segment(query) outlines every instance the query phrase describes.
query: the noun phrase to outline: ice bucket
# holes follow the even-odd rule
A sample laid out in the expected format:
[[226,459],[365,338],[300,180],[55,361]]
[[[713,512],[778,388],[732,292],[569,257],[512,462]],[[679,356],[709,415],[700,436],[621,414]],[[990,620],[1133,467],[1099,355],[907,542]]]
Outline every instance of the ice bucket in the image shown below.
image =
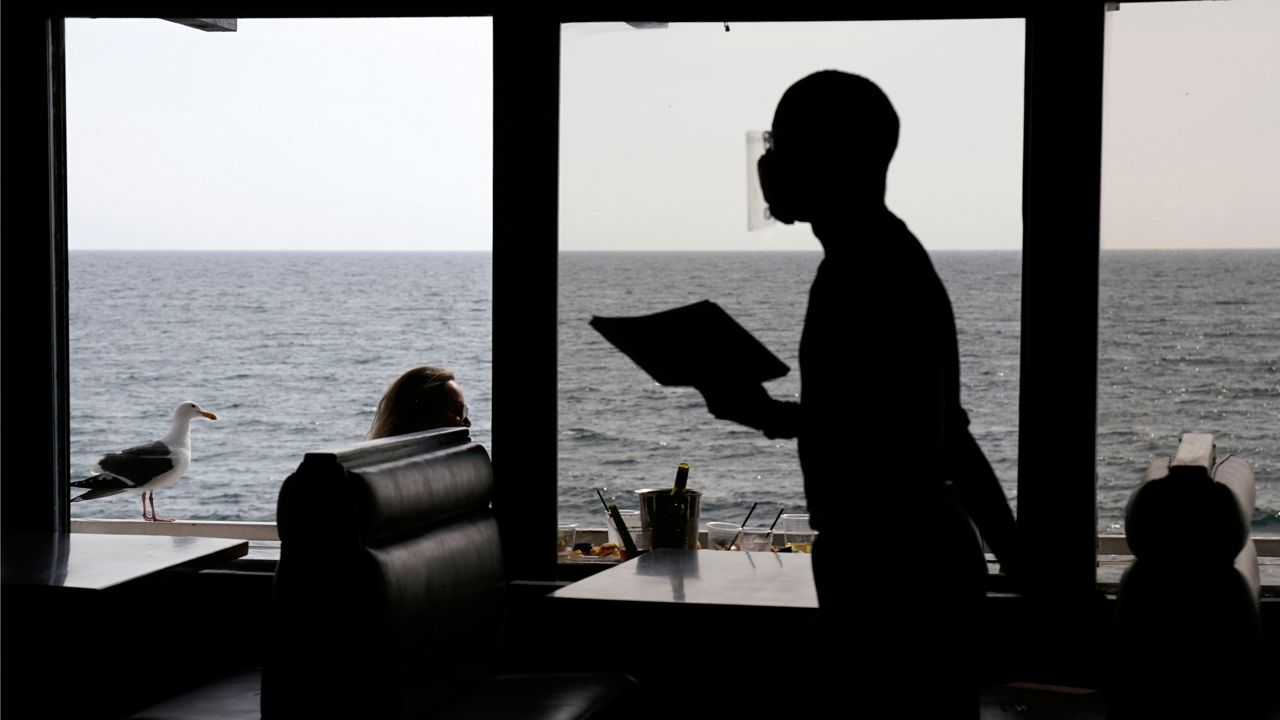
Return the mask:
[[668,548],[697,549],[701,493],[689,489],[673,495],[671,487],[656,489],[635,490],[640,502],[642,530],[649,539],[651,548]]

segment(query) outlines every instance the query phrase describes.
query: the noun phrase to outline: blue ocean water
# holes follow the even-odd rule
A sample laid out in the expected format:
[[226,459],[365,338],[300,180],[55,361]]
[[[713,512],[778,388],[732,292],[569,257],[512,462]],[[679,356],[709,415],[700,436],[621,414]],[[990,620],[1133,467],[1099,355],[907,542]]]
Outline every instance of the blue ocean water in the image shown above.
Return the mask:
[[[381,392],[403,369],[430,362],[454,368],[472,409],[474,437],[488,445],[491,374],[491,259],[488,253],[322,253],[72,252],[70,262],[71,424],[72,476],[84,476],[102,453],[162,435],[174,404],[190,399],[219,414],[220,421],[193,426],[193,463],[184,480],[157,495],[161,515],[190,519],[273,520],[277,489],[305,452],[362,440]],[[562,253],[560,258],[559,375],[559,476],[561,520],[602,526],[596,488],[634,508],[633,490],[669,484],[679,461],[691,464],[690,487],[704,492],[702,520],[738,520],[755,501],[762,515],[805,508],[794,441],[775,441],[708,415],[696,391],[658,386],[586,325],[592,315],[638,315],[705,298],[715,299],[794,370],[767,387],[778,398],[798,393],[797,351],[807,292],[819,253]],[[1280,533],[1280,286],[1280,251],[1107,251],[1102,260],[1099,370],[1098,496],[1100,530],[1120,530],[1126,496],[1153,459],[1169,454],[1182,432],[1213,432],[1221,454],[1234,453],[1250,463],[1258,479],[1257,532]],[[962,360],[963,397],[976,436],[1016,505],[1020,253],[959,251],[932,254],[955,307]],[[136,495],[123,495],[73,505],[73,517],[136,517]],[[885,451],[910,447],[910,438],[891,438]],[[903,525],[911,526],[911,509],[902,508]]]

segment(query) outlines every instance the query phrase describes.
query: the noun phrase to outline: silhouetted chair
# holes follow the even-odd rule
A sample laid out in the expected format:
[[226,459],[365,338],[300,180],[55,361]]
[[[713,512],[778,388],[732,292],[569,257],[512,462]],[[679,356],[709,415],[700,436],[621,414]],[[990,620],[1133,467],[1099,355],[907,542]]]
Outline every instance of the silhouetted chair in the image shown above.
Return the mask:
[[272,589],[272,637],[262,676],[250,669],[138,713],[138,720],[193,720],[259,717],[258,690],[262,718],[448,718],[576,719],[629,717],[636,681],[620,673],[503,673],[506,586],[497,524],[490,508],[494,477],[487,450],[471,441],[466,428],[451,428],[360,443],[340,451],[309,453],[281,488],[276,515],[282,550]]
[[1217,463],[1212,434],[1186,434],[1172,458],[1155,462],[1138,488],[1131,494],[1126,511],[1126,535],[1135,560],[1122,578],[1116,605],[1118,640],[1110,717],[1119,718],[1220,717],[1241,718],[1260,717],[1262,705],[1260,595],[1257,555],[1249,533],[1255,494],[1254,477],[1247,464],[1231,456]]

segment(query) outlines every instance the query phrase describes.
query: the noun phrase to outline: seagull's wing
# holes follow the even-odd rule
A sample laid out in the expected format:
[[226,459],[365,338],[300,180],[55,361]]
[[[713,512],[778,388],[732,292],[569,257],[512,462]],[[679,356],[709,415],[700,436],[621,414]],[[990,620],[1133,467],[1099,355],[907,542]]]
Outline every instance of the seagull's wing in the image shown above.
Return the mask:
[[71,499],[71,502],[94,499],[114,495],[136,487],[123,478],[108,474],[98,474],[86,479],[70,483],[74,487],[88,487],[92,489]]
[[[98,467],[103,474],[73,483],[72,486],[96,488],[100,483],[109,482],[106,478],[114,477],[132,485],[116,486],[122,489],[144,486],[160,475],[174,469],[175,461],[171,448],[162,442],[156,441],[151,443],[132,447],[122,451],[105,455],[98,461]],[[105,478],[93,484],[85,484],[97,478]]]

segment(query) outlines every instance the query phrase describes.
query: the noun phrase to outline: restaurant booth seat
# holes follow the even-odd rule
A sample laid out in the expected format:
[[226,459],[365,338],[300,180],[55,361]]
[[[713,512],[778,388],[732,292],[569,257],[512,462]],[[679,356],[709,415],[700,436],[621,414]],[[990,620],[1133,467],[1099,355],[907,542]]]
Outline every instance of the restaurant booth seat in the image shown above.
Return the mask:
[[[271,638],[260,680],[262,719],[339,717],[391,719],[458,718],[584,719],[629,717],[637,683],[624,673],[503,673],[507,590],[497,523],[490,506],[495,481],[489,454],[461,427],[359,443],[343,450],[309,453],[281,487],[277,509],[281,551],[271,595]],[[134,716],[146,720],[259,716],[241,714],[246,703],[256,699],[256,675],[242,673]],[[210,712],[220,705],[227,713]]]
[[1172,457],[1155,461],[1130,497],[1126,512],[1126,534],[1135,559],[1121,579],[1116,606],[1117,635],[1115,676],[1109,715],[1114,720],[1181,717],[1261,718],[1265,708],[1258,557],[1249,532],[1255,504],[1255,480],[1248,465],[1235,456],[1217,460],[1212,434],[1186,434]]

